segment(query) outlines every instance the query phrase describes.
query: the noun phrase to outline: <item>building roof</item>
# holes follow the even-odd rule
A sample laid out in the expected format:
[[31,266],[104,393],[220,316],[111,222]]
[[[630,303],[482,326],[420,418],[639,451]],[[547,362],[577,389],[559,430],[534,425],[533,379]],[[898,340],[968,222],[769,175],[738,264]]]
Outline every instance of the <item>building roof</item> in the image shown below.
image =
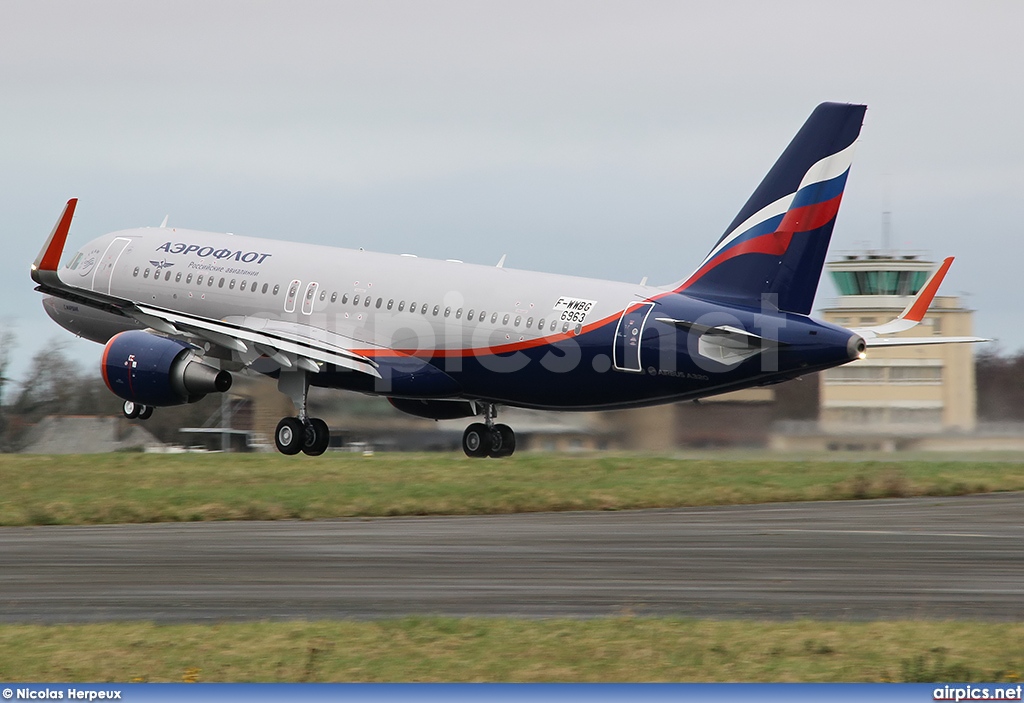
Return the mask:
[[20,451],[24,453],[42,454],[101,453],[164,446],[149,432],[136,424],[128,424],[123,418],[92,416],[48,416],[39,422],[31,431],[28,445]]

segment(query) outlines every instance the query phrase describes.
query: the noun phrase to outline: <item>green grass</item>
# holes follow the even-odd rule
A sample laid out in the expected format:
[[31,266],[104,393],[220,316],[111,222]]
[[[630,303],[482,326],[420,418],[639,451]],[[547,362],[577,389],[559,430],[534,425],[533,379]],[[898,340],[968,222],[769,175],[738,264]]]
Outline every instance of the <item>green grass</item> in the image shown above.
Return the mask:
[[1024,624],[957,622],[886,622],[854,623],[723,621],[623,618],[576,621],[568,620],[457,619],[416,617],[372,622],[250,623],[163,626],[145,623],[50,626],[18,625],[0,626],[0,681],[172,681],[448,681],[573,682],[716,681],[792,681],[815,682],[856,681],[1019,681],[1024,667]]
[[1024,462],[862,461],[689,460],[654,457],[592,455],[588,456],[525,455],[503,460],[472,460],[453,454],[379,454],[371,457],[343,454],[314,459],[287,457],[274,454],[248,455],[201,454],[181,455],[110,454],[58,456],[0,456],[0,525],[87,524],[212,520],[293,519],[440,514],[488,514],[537,511],[606,510],[770,502],[961,494],[994,491],[1024,490]]

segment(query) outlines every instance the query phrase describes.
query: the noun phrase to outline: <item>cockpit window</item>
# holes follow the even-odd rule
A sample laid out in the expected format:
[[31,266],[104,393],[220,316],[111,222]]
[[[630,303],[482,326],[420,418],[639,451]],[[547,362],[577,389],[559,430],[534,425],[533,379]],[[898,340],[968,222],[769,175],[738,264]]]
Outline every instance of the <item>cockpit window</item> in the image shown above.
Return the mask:
[[71,262],[67,265],[69,269],[74,270],[78,267],[84,255],[82,252],[78,252]]

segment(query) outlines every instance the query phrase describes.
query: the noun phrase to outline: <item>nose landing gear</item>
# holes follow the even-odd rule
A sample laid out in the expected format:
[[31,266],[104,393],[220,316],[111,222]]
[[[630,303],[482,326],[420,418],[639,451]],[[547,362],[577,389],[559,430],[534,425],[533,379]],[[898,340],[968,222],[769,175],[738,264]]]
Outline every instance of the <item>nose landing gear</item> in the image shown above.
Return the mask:
[[493,404],[485,404],[485,423],[472,423],[465,430],[462,442],[464,451],[470,458],[479,458],[488,456],[497,458],[510,456],[514,452],[516,444],[515,433],[507,424],[493,424],[496,417],[496,410]]
[[150,418],[154,411],[153,407],[140,404],[130,401],[125,401],[122,410],[124,416],[128,419],[133,419],[146,420]]

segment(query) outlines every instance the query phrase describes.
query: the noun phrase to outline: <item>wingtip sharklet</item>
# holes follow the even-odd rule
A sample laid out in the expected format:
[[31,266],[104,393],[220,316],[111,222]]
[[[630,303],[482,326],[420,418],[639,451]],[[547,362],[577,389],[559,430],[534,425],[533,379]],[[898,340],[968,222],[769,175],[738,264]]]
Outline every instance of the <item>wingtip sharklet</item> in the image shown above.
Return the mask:
[[58,268],[78,200],[77,198],[70,198],[67,203],[60,217],[32,266],[33,279],[38,283],[42,283],[36,277],[38,272],[55,272]]
[[908,307],[901,313],[900,318],[917,322],[921,322],[925,314],[932,303],[939,288],[955,258],[951,256],[945,258],[940,266],[931,276]]

